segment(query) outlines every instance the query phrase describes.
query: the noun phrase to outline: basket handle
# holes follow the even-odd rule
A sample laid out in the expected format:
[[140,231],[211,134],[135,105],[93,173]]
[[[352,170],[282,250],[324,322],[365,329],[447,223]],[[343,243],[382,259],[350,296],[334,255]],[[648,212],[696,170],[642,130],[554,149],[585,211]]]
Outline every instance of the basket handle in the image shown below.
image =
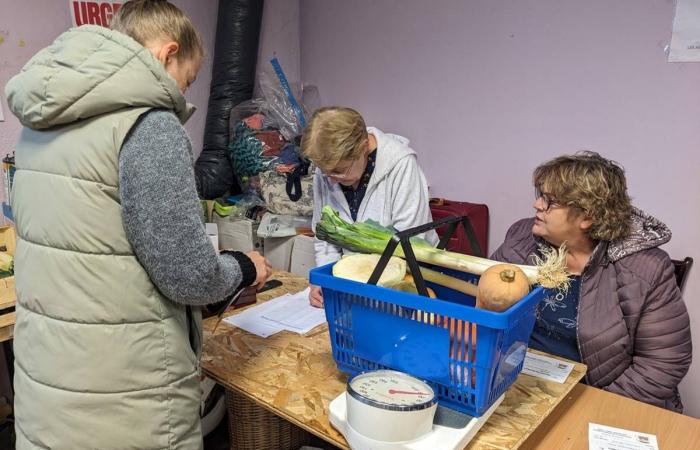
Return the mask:
[[465,232],[474,256],[481,257],[487,257],[483,253],[470,220],[468,216],[452,216],[449,218],[457,218],[460,220],[451,221],[447,231],[442,237],[436,248],[445,249],[450,239],[456,230],[457,226],[461,223]]
[[481,249],[476,239],[470,219],[466,216],[449,216],[441,219],[398,232],[392,235],[368,281],[368,284],[376,285],[379,279],[395,250],[400,243],[407,263],[412,274],[419,294],[426,297],[429,297],[424,279],[421,272],[410,242],[410,238],[418,234],[438,228],[446,224],[450,225],[446,233],[438,244],[438,248],[443,249],[456,229],[457,226],[460,222],[464,228],[473,250],[479,257],[481,254]]

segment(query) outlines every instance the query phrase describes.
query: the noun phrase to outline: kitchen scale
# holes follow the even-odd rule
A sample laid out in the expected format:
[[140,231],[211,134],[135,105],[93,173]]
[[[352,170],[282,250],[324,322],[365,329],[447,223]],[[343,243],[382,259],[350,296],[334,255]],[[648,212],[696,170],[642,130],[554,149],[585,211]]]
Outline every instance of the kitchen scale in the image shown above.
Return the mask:
[[426,383],[405,373],[391,370],[378,370],[359,374],[348,381],[346,391],[333,400],[329,405],[330,423],[343,434],[352,450],[444,450],[463,449],[488,419],[504,398],[504,394],[480,417],[475,417],[438,405],[436,392]]

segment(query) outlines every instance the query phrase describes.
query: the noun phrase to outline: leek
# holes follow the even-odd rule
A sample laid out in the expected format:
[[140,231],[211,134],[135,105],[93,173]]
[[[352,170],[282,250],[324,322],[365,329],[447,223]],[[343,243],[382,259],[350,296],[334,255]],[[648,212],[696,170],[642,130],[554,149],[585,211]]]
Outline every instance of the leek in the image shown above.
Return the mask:
[[[374,253],[381,254],[392,236],[397,232],[393,229],[385,227],[372,220],[368,220],[364,222],[348,223],[340,217],[337,211],[327,205],[322,208],[320,221],[316,224],[316,238],[358,253]],[[417,261],[469,273],[480,275],[491,266],[501,262],[459,253],[438,249],[422,238],[414,237],[410,239]],[[566,251],[563,245],[561,248],[542,248],[544,258],[538,260],[536,266],[518,265],[527,275],[530,284],[539,284],[547,288],[561,288],[566,289],[568,285],[568,274],[565,267],[566,257]],[[405,258],[403,250],[399,244],[393,255]]]
[[477,293],[477,285],[433,270],[422,267],[421,266],[420,271],[425,280],[454,290],[471,296],[476,297]]

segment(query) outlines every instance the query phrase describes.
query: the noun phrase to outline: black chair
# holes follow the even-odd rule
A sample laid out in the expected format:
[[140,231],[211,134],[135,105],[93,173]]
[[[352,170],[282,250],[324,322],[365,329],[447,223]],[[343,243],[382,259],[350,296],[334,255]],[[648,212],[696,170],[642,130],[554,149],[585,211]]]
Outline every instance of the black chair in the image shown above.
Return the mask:
[[672,260],[674,267],[675,274],[677,285],[682,292],[687,275],[689,270],[693,264],[693,257],[687,257],[682,260]]

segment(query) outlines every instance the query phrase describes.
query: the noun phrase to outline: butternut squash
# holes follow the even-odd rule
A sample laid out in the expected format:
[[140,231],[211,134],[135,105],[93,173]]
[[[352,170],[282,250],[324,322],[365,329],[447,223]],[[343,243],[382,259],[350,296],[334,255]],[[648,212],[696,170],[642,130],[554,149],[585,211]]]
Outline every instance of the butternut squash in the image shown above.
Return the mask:
[[528,294],[529,290],[529,283],[526,274],[517,266],[510,264],[497,264],[486,270],[481,276],[477,285],[476,307],[498,312],[504,311]]

